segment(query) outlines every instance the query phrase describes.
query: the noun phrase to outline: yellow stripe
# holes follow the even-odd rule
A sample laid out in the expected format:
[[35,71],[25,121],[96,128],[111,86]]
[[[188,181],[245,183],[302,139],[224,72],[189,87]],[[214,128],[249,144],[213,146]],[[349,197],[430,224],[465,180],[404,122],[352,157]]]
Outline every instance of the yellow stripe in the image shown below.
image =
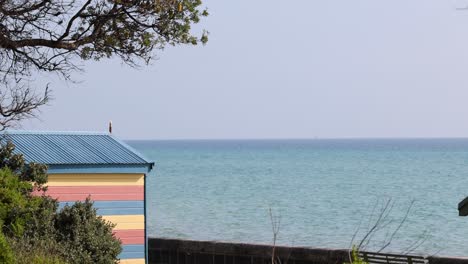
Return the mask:
[[108,215],[106,216],[102,216],[102,218],[115,224],[116,224],[116,226],[113,230],[134,229],[144,229],[144,215]]
[[144,174],[52,174],[48,176],[48,186],[140,186],[144,185]]
[[115,227],[114,226],[114,230],[119,230],[136,229],[144,229],[144,223],[117,223]]
[[145,264],[145,259],[124,259],[119,261],[120,264]]
[[103,219],[116,223],[123,223],[140,222],[144,222],[144,215],[107,215],[102,217],[105,218]]

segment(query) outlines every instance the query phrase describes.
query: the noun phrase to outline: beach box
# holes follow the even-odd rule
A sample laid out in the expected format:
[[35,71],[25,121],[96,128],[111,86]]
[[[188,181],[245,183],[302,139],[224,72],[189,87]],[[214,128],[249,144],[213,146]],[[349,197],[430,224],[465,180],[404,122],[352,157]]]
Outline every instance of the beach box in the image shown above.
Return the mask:
[[116,224],[113,234],[121,240],[123,251],[119,256],[121,263],[130,264],[147,263],[146,209],[145,204],[146,190],[145,186],[146,178],[155,164],[149,161],[126,144],[108,133],[80,132],[44,132],[22,131],[7,131],[5,134],[6,140],[10,140],[16,147],[14,152],[23,154],[27,163],[32,162],[46,164],[48,168],[48,187],[47,194],[60,201],[60,207],[79,201],[83,201],[89,196],[93,201],[98,214],[107,220]]

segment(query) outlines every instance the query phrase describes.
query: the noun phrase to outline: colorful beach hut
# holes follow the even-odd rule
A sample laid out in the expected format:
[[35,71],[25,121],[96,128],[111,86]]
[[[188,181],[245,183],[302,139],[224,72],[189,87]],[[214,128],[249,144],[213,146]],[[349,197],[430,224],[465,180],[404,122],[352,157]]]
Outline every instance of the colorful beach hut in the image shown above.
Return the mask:
[[114,231],[115,235],[121,239],[123,250],[120,256],[121,263],[129,264],[146,263],[147,258],[146,239],[145,183],[148,173],[152,170],[154,163],[149,161],[127,145],[108,133],[74,132],[43,132],[21,131],[9,131],[5,133],[7,140],[11,140],[16,146],[15,152],[23,154],[26,162],[34,162],[48,165],[48,195],[58,199],[61,207],[77,201],[84,201],[89,195],[93,201],[98,213],[105,219],[116,224]]

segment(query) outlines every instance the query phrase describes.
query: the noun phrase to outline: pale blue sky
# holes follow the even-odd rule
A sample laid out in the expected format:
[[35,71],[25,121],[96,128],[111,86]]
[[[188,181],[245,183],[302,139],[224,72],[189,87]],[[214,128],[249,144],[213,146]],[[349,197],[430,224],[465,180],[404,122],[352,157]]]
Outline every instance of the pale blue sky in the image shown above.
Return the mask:
[[120,137],[129,139],[234,138],[395,137],[468,137],[468,11],[457,11],[457,7],[468,6],[468,1],[446,0],[361,0],[323,1],[305,0],[288,1],[268,0],[205,0],[211,15],[203,21],[202,27],[210,31],[210,42],[204,47],[184,47],[168,48],[159,54],[159,60],[137,71],[112,60],[86,64],[85,73],[74,75],[81,83],[65,84],[51,79],[55,100],[41,112],[41,120],[24,122],[23,129],[56,130],[106,130],[108,120],[113,120],[115,133]]

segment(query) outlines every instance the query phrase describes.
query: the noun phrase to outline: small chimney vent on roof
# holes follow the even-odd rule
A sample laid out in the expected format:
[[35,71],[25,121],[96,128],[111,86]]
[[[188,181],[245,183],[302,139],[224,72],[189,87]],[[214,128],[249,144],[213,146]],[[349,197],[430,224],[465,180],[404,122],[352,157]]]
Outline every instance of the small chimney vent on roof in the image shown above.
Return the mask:
[[112,133],[112,122],[110,119],[109,124],[108,130],[111,135]]

